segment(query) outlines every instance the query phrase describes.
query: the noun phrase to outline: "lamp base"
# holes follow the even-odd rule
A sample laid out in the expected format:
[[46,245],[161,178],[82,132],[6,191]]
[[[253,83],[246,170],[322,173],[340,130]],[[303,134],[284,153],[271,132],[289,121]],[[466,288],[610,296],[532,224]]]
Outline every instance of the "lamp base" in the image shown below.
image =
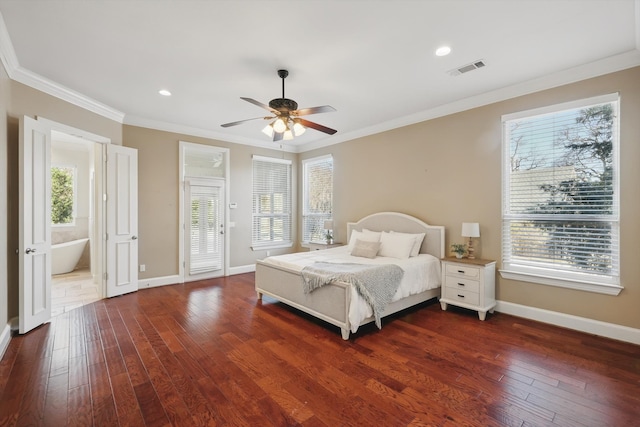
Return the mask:
[[469,238],[468,249],[467,251],[468,253],[467,259],[475,259],[475,250],[473,247],[472,238]]

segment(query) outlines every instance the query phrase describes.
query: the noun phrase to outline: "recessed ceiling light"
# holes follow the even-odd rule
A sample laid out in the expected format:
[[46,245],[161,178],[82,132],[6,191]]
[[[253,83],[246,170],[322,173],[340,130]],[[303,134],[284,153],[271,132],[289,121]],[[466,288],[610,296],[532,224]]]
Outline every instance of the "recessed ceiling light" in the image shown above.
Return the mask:
[[162,89],[161,91],[160,89],[158,93],[164,96],[171,96],[171,92],[165,89]]
[[444,56],[448,55],[451,51],[451,48],[448,46],[443,46],[439,48],[438,48],[435,53],[438,56]]

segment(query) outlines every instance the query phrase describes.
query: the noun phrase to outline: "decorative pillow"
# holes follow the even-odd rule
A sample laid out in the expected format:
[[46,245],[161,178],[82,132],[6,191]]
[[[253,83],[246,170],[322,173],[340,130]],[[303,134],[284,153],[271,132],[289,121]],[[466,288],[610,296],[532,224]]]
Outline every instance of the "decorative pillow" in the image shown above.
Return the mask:
[[379,252],[380,256],[397,258],[401,259],[405,259],[409,258],[415,243],[415,236],[402,233],[394,233],[382,232],[380,239],[381,245]]
[[391,233],[394,233],[402,235],[414,236],[414,240],[415,239],[413,248],[412,248],[410,256],[413,257],[419,255],[420,249],[422,244],[425,237],[425,233],[414,233],[416,234],[408,233],[404,233],[391,231]]
[[354,248],[356,240],[359,240],[371,242],[376,242],[380,241],[380,233],[352,230],[348,246],[351,250]]
[[375,258],[381,246],[381,242],[376,242],[364,241],[357,239],[351,253],[352,256],[371,258]]

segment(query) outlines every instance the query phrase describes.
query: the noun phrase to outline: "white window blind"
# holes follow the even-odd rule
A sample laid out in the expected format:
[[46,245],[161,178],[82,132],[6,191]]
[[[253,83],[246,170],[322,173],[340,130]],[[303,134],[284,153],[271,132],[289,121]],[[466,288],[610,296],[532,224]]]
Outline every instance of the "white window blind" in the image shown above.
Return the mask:
[[190,222],[190,243],[189,272],[193,275],[220,270],[222,266],[222,237],[220,233],[221,215],[219,187],[190,185],[190,194],[191,215]]
[[291,228],[292,223],[291,216],[291,161],[273,158],[253,156],[253,210],[252,233],[252,248],[292,245]]
[[518,279],[584,289],[580,284],[619,286],[618,101],[618,95],[614,94],[547,108],[503,116],[503,224],[502,239],[504,272],[524,274]]
[[303,161],[303,220],[302,239],[305,244],[311,241],[325,241],[325,236],[324,221],[332,218],[333,173],[333,157],[329,155]]

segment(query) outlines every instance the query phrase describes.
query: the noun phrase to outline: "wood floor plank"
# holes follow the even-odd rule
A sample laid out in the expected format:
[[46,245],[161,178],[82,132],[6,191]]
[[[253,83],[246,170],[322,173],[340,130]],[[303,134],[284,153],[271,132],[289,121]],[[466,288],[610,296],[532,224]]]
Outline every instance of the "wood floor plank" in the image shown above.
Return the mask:
[[640,346],[620,342],[494,312],[482,323],[475,312],[454,307],[444,312],[434,300],[384,319],[381,331],[372,324],[360,328],[347,342],[341,339],[339,329],[267,297],[257,301],[253,273],[149,289],[94,303],[63,314],[26,335],[13,337],[0,364],[0,425],[165,426],[372,426],[572,426],[592,427],[636,425],[640,415]]

